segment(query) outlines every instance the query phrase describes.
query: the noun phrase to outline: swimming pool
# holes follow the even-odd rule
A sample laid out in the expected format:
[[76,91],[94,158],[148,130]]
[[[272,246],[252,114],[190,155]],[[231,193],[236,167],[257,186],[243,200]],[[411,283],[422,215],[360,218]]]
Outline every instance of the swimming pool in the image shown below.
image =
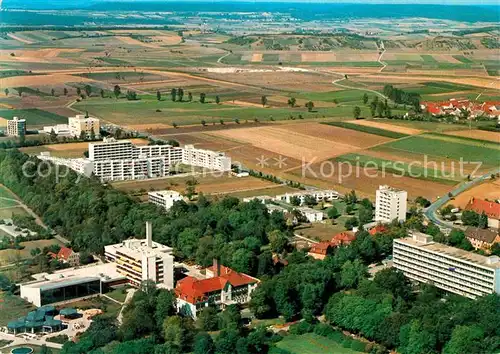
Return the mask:
[[33,353],[33,349],[29,347],[20,347],[13,349],[11,352],[11,354],[29,354]]

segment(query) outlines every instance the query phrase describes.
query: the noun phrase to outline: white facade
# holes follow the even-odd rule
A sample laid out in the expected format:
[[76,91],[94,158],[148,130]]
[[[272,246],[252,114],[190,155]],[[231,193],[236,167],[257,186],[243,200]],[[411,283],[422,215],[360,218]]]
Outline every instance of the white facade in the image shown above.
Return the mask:
[[170,171],[170,163],[168,159],[164,157],[153,157],[151,158],[142,158],[122,160],[103,160],[93,161],[93,173],[97,176],[101,178],[101,181],[112,181],[131,180],[164,177],[168,175]]
[[107,260],[116,264],[117,270],[120,274],[124,275],[132,285],[139,286],[142,281],[151,280],[167,289],[172,289],[174,286],[174,258],[172,254],[173,249],[167,246],[152,241],[152,228],[151,223],[146,222],[146,239],[129,239],[117,244],[105,246],[105,256]]
[[197,149],[192,145],[185,145],[182,151],[182,163],[193,166],[201,167],[214,170],[223,171],[231,171],[231,158],[224,155],[224,153],[201,149]]
[[332,190],[306,190],[308,191],[303,191],[292,193],[288,193],[281,195],[277,195],[275,198],[276,201],[286,202],[286,203],[290,204],[293,197],[297,197],[300,201],[300,205],[304,204],[305,198],[307,196],[311,196],[315,198],[316,202],[336,200],[339,198],[339,192]]
[[113,138],[104,138],[102,142],[95,142],[89,143],[89,159],[93,161],[110,160],[117,160],[132,159],[134,154],[133,152],[134,146],[131,141],[127,140],[117,140]]
[[43,131],[44,133],[49,134],[52,132],[52,131],[59,136],[71,136],[69,126],[68,124],[56,124],[58,125],[50,126],[44,126]]
[[170,209],[173,206],[174,202],[183,200],[181,194],[175,191],[169,190],[165,190],[161,191],[148,192],[148,198],[149,202],[160,206],[166,210]]
[[100,122],[98,118],[91,117],[84,115],[77,115],[74,117],[69,117],[68,120],[69,131],[71,136],[77,137],[81,137],[83,131],[84,135],[85,133],[86,138],[90,138],[92,134],[90,133],[93,131],[95,138],[99,138],[100,134]]
[[380,186],[376,192],[375,215],[375,222],[390,222],[396,219],[402,221],[406,220],[407,202],[407,192],[403,190],[399,190],[385,185]]
[[305,207],[296,208],[301,212],[301,213],[310,223],[319,222],[323,220],[324,214],[320,211],[310,208]]
[[7,121],[7,130],[6,132],[7,136],[18,136],[25,135],[26,133],[26,120],[24,119],[20,119],[17,117],[13,117],[13,119]]
[[401,271],[409,278],[424,283],[429,283],[441,289],[473,299],[477,297],[494,293],[500,294],[500,258],[496,256],[486,257],[442,244],[433,242],[431,236],[420,233],[415,233],[410,237],[393,240],[393,257],[394,267]]
[[50,152],[43,152],[38,156],[37,156],[40,160],[49,161],[59,166],[65,166],[73,170],[78,173],[82,174],[90,178],[94,170],[94,163],[88,159],[82,158],[68,159],[50,156]]

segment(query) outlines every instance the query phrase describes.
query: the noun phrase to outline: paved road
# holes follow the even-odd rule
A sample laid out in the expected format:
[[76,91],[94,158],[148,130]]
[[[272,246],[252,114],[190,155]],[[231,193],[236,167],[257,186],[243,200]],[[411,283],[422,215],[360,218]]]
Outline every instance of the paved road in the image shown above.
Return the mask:
[[[441,227],[448,228],[452,228],[454,227],[451,223],[443,221],[438,217],[436,213],[438,209],[452,199],[448,195],[444,195],[430,206],[424,211],[424,215],[431,221],[437,225]],[[500,173],[500,168],[497,169],[475,179],[471,181],[462,184],[453,190],[451,192],[453,197],[454,197],[475,185],[484,181],[490,179],[491,174],[495,174]]]

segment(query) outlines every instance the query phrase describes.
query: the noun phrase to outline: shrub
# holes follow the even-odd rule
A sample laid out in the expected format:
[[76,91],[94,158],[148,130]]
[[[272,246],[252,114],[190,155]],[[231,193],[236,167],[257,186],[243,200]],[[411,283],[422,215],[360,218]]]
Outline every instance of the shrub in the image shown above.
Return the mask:
[[307,333],[313,332],[315,326],[305,321],[303,321],[296,324],[290,326],[289,332],[292,334],[296,334],[299,335]]

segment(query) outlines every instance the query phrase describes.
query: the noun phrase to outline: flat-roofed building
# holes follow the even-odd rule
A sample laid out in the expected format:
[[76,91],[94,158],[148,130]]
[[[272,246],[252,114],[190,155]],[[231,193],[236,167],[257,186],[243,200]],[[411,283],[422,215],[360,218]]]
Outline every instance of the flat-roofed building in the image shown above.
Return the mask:
[[199,149],[196,148],[192,145],[185,145],[182,151],[182,163],[193,166],[201,167],[214,170],[223,171],[231,171],[231,158],[227,156],[221,152],[217,152],[209,150]]
[[174,258],[172,254],[173,248],[152,241],[152,226],[150,222],[146,222],[146,239],[129,239],[117,244],[109,245],[104,248],[106,260],[116,263],[117,271],[125,276],[131,285],[135,286],[139,286],[142,281],[151,280],[163,287],[169,289],[174,288]]
[[100,142],[95,142],[89,143],[89,159],[93,161],[108,160],[117,160],[132,159],[134,155],[134,146],[131,141],[127,140],[117,140],[113,138],[105,138]]
[[321,203],[319,202],[324,202],[333,200],[337,200],[339,197],[339,193],[334,190],[308,190],[304,191],[300,191],[291,193],[286,193],[281,195],[277,195],[275,198],[276,201],[286,202],[286,203],[290,204],[292,199],[294,197],[299,199],[300,205],[304,204],[306,196],[310,196],[314,198],[316,202]]
[[300,207],[296,209],[311,223],[318,222],[322,221],[324,216],[323,212],[307,207]]
[[122,274],[118,273],[115,264],[111,263],[107,263],[74,268],[70,268],[57,271],[53,273],[43,273],[32,275],[36,280],[20,284],[20,297],[39,307],[44,305],[62,302],[75,299],[92,296],[96,296],[102,293],[103,289],[125,283],[126,279]]
[[69,126],[68,124],[56,124],[58,125],[50,126],[44,126],[43,128],[43,132],[47,134],[51,134],[53,131],[56,135],[61,136],[71,136]]
[[18,136],[25,135],[26,133],[26,120],[24,119],[20,119],[17,117],[13,117],[13,119],[7,121],[7,126],[6,135],[9,136]]
[[376,192],[375,215],[375,222],[386,222],[388,223],[396,219],[402,221],[406,220],[407,202],[407,192],[405,191],[390,187],[382,184]]
[[494,293],[500,294],[500,258],[496,256],[488,257],[434,242],[431,236],[416,232],[410,237],[393,240],[393,255],[394,267],[401,271],[409,278],[424,283],[429,283],[441,289],[473,299],[477,297]]
[[69,130],[70,135],[79,138],[85,136],[85,138],[89,138],[93,135],[96,139],[100,137],[100,123],[99,119],[85,115],[76,115],[76,116],[68,118],[68,122]]
[[149,202],[160,206],[166,210],[170,209],[176,201],[181,201],[183,199],[180,193],[172,190],[164,190],[162,191],[154,191],[148,193],[148,198]]

